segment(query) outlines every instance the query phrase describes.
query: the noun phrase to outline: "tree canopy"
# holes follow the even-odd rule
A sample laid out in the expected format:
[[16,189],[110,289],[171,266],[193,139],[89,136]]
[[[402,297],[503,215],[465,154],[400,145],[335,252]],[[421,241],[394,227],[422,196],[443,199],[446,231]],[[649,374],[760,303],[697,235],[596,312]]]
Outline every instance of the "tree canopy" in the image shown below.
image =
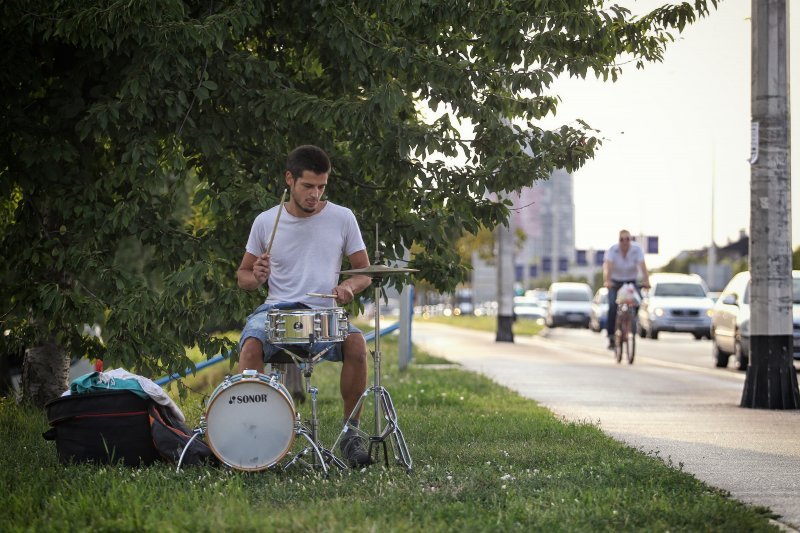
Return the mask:
[[[467,270],[453,244],[461,234],[506,221],[508,209],[486,193],[517,190],[547,177],[554,168],[577,169],[592,157],[601,142],[589,125],[580,122],[545,131],[536,122],[557,110],[558,98],[547,91],[559,75],[616,79],[625,64],[638,68],[661,58],[673,35],[713,8],[718,0],[699,0],[664,6],[640,17],[603,0],[544,0],[270,1],[234,0],[88,1],[31,0],[0,3],[2,55],[2,139],[0,169],[0,321],[7,341],[30,347],[53,337],[73,355],[90,355],[152,375],[185,367],[184,347],[197,344],[210,356],[232,345],[211,337],[213,328],[241,323],[263,294],[247,294],[236,287],[235,274],[253,218],[281,198],[285,155],[299,143],[323,146],[334,162],[327,197],[354,210],[372,256],[377,223],[386,258],[402,258],[403,246],[422,248],[410,261],[421,278],[446,291],[465,278]],[[83,324],[101,324],[104,341],[83,334]]]

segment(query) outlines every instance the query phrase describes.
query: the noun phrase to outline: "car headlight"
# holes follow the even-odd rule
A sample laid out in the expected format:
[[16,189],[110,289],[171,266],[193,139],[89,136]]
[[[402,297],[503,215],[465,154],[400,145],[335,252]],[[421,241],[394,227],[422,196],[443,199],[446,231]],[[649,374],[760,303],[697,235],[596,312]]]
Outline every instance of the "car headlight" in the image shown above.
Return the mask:
[[712,317],[713,315],[713,309],[708,309],[706,312],[707,316]]
[[664,310],[661,308],[655,308],[653,311],[654,315],[658,317],[662,317],[664,314]]

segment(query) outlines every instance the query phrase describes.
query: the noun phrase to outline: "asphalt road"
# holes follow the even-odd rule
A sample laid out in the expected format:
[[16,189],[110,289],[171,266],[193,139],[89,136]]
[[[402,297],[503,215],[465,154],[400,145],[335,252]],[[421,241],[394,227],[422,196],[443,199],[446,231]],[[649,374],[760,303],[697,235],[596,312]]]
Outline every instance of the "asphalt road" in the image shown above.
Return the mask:
[[[734,369],[734,357],[730,358],[728,367],[724,369],[717,368],[712,357],[712,343],[709,339],[696,340],[691,334],[681,333],[661,332],[658,339],[636,337],[636,361],[640,358],[653,364],[663,363],[672,363],[676,366],[683,365],[710,370],[716,373],[725,372],[737,375],[744,381],[745,372]],[[567,328],[559,328],[549,329],[545,328],[539,337],[555,341],[562,345],[572,345],[578,348],[589,350],[600,355],[605,354],[607,339],[604,332],[596,333],[587,329]],[[795,361],[795,367],[800,372],[800,361]]]
[[[717,369],[712,359],[712,346],[711,341],[706,339],[696,340],[691,334],[662,332],[657,340],[636,336],[636,359],[643,358],[649,362],[660,361],[708,369],[713,369],[717,372],[727,372],[739,375],[744,379],[744,373],[734,369],[732,357],[727,369]],[[612,354],[606,349],[607,339],[605,332],[597,333],[587,329],[567,328],[546,329],[541,332],[540,337],[558,342],[563,345],[573,345],[577,348],[588,349],[595,353],[602,354]]]
[[664,460],[715,487],[726,490],[741,501],[771,508],[786,526],[800,528],[800,411],[774,411],[739,408],[745,375],[732,369],[715,369],[711,360],[710,343],[679,334],[663,335],[657,340],[641,339],[634,365],[616,364],[601,335],[585,330],[554,329],[536,337],[517,336],[514,343],[495,343],[493,333],[443,326],[415,319],[412,329],[413,342],[418,347],[483,374],[548,408],[566,419],[597,424],[607,434],[647,453],[655,453]]

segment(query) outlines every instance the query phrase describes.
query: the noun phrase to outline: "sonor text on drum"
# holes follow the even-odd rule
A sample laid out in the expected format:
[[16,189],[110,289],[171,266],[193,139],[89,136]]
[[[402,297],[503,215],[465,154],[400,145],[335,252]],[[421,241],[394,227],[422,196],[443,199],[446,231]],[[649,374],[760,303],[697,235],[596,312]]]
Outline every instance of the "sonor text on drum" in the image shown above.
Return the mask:
[[257,403],[268,403],[269,394],[253,394],[251,395],[235,395],[231,396],[228,403],[230,404]]

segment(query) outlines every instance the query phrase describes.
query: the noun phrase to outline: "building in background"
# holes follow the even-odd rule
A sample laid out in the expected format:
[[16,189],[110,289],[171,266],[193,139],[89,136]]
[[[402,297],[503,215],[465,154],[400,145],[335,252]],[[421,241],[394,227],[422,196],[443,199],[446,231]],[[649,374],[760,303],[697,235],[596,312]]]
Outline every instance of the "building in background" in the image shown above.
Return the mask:
[[[537,182],[534,186],[523,189],[520,193],[509,195],[513,204],[510,222],[514,232],[523,236],[521,246],[515,249],[515,286],[520,289],[526,289],[553,278],[553,268],[556,280],[560,275],[568,275],[575,264],[575,213],[572,175],[562,169],[554,171],[548,180]],[[473,269],[472,278],[473,299],[476,305],[496,299],[496,266],[483,260],[474,252],[472,258]]]
[[563,169],[552,171],[550,178],[511,196],[513,204],[511,222],[515,231],[524,235],[524,241],[515,256],[515,279],[520,286],[527,288],[542,278],[553,279],[568,273],[575,260],[575,216],[573,176]]
[[[574,187],[573,176],[564,169],[553,170],[550,178],[509,196],[513,205],[510,220],[513,232],[522,236],[523,240],[515,251],[515,287],[520,291],[537,287],[547,287],[551,281],[556,281],[560,278],[584,279],[592,285],[601,271],[606,250],[604,247],[576,250]],[[472,254],[473,269],[471,283],[473,303],[477,306],[496,300],[497,288],[497,277],[495,265],[481,259],[476,252]],[[634,239],[641,244],[647,254],[658,253],[658,236],[634,235]]]

